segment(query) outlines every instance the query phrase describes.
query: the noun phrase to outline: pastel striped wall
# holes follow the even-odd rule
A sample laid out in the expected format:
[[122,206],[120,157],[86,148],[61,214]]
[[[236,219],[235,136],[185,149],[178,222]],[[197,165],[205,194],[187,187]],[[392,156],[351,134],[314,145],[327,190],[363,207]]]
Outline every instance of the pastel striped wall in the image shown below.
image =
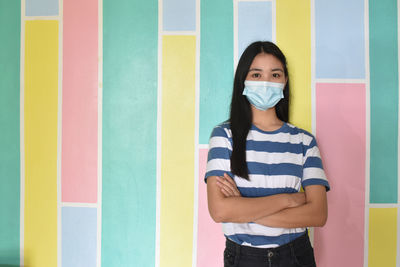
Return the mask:
[[97,109],[98,101],[98,0],[83,1],[76,0],[74,1],[65,1],[63,8],[63,65],[62,106],[62,164],[61,178],[62,202],[89,203],[97,203],[97,175],[98,113]]
[[[365,145],[366,141],[365,128],[366,119],[365,115],[366,103],[365,84],[352,83],[316,83],[316,132],[324,161],[327,176],[332,178],[330,182],[332,191],[328,193],[329,208],[328,221],[325,227],[316,229],[314,242],[316,255],[321,266],[334,266],[337,262],[331,251],[335,251],[343,256],[349,266],[358,266],[363,262],[364,244],[364,229],[365,181]],[[348,99],[359,99],[355,103]]]
[[20,151],[20,110],[19,106],[20,100],[20,47],[21,9],[20,2],[0,0],[0,36],[1,40],[0,45],[0,158],[0,230],[0,249],[0,264],[19,265],[20,261],[19,251],[20,243],[20,229],[19,225],[20,219],[20,160],[21,156]]
[[111,0],[105,0],[103,4],[103,74],[102,147],[102,195],[101,266],[129,266],[133,264],[140,266],[154,266],[155,262],[156,239],[157,163],[157,132],[158,34],[158,12],[157,1],[136,1],[127,0],[121,1],[117,4]]
[[[161,187],[160,210],[160,266],[190,266],[192,262],[194,187],[194,159],[195,103],[195,64],[196,40],[194,36],[164,35],[162,39],[162,113],[161,122],[162,126],[161,133]],[[175,256],[179,250],[180,257]]]
[[328,195],[329,207],[329,220],[325,228],[315,229],[315,252],[318,262],[322,266],[334,266],[338,262],[329,251],[335,251],[341,254],[346,261],[343,265],[350,266],[360,266],[364,263],[365,207],[366,179],[365,172],[366,148],[366,83],[365,74],[366,70],[365,33],[365,8],[363,0],[352,1],[344,10],[343,6],[348,1],[315,1],[315,68],[314,72],[315,104],[315,130],[319,143],[327,174],[330,179],[332,190]]
[[314,133],[317,137],[331,186],[329,194],[329,219],[326,227],[313,229],[313,240],[318,266],[400,266],[398,155],[399,118],[398,21],[399,7],[396,0],[315,1],[279,0],[177,0],[146,1],[74,0],[0,0],[0,172],[0,265],[52,266],[198,266],[222,266],[224,239],[220,225],[213,222],[208,213],[204,176],[209,136],[213,127],[228,118],[234,70],[243,49],[254,40],[272,40],[280,46],[288,58],[292,97],[290,122]]
[[311,3],[308,1],[287,0],[289,1],[276,1],[276,43],[281,48],[288,60],[288,67],[290,75],[291,99],[289,114],[290,122],[306,130],[311,132],[311,126],[312,116],[311,111],[312,107],[311,98],[311,28],[310,7]]
[[58,264],[64,266],[96,266],[97,258],[97,240],[98,224],[97,220],[98,200],[98,65],[98,0],[81,1],[63,1],[62,65],[61,138],[60,144],[61,148],[61,208],[60,229],[58,233],[60,242],[59,249]]
[[201,0],[201,6],[200,31],[201,35],[200,40],[200,86],[201,90],[199,104],[199,140],[200,144],[207,144],[213,127],[228,117],[229,107],[225,104],[230,102],[230,89],[232,85],[233,69],[234,40],[233,23],[233,1],[221,0]]
[[[398,188],[399,150],[398,112],[399,94],[399,70],[398,66],[399,58],[398,19],[399,9],[397,1],[381,1],[369,0],[369,22],[370,95],[370,171],[368,206],[368,220],[369,225],[368,238],[368,266],[379,266],[383,264],[389,266],[400,266],[399,251],[399,230],[398,215],[400,197]],[[385,37],[381,34],[385,30]]]
[[22,14],[20,31],[22,39],[21,50],[21,121],[21,194],[20,245],[19,264],[30,266],[97,266],[97,205],[98,179],[97,168],[98,100],[97,96],[98,88],[98,1],[86,1],[82,5],[75,1],[60,2],[54,1],[22,1],[18,12]]
[[27,20],[25,24],[25,58],[24,81],[24,130],[25,170],[24,233],[24,265],[36,265],[53,266],[57,264],[57,215],[58,211],[57,190],[57,181],[58,125],[58,92],[59,56],[59,20]]
[[[398,75],[398,33],[397,28],[398,22],[397,13],[398,7],[396,1],[376,1],[372,0],[369,2],[370,18],[370,83],[371,105],[371,131],[370,200],[371,203],[397,203],[399,199],[398,192],[398,128],[389,126],[398,124],[398,90],[399,86]],[[381,88],[385,88],[384,94]]]

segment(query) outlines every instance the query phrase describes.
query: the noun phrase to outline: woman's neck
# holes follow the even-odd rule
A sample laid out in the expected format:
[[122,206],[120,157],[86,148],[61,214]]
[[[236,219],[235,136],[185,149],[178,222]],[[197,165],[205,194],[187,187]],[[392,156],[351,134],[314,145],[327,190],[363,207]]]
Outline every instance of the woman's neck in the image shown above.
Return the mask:
[[254,106],[251,106],[252,113],[253,119],[253,124],[260,129],[266,131],[273,131],[278,129],[282,126],[284,122],[279,119],[276,114],[275,107],[271,108],[264,111],[256,109]]

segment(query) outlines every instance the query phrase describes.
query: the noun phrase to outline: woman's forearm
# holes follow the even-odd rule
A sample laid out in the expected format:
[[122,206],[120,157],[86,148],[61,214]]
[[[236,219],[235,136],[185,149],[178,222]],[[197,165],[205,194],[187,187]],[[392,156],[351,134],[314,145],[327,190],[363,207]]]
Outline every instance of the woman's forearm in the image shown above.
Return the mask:
[[254,222],[256,223],[271,227],[289,228],[310,227],[320,227],[325,225],[327,218],[326,214],[323,212],[315,210],[310,204],[306,204],[300,207],[292,208],[288,208],[280,211],[274,214],[269,215],[259,219]]
[[224,198],[219,201],[216,205],[211,205],[210,210],[211,215],[213,219],[217,222],[229,222],[242,223],[254,221],[261,218],[278,212],[290,207],[290,199],[288,194],[281,194],[265,197],[254,198],[238,197],[234,197]]
[[251,222],[264,217],[288,208],[298,206],[304,203],[305,198],[303,193],[287,194],[279,194],[270,196],[253,198],[248,198],[239,196],[227,197],[222,194],[220,189],[217,185],[217,177],[209,177],[207,182],[208,198],[208,205],[210,214],[214,221],[219,222],[231,222],[240,223]]
[[326,224],[327,216],[327,205],[325,188],[321,186],[312,186],[313,188],[306,189],[306,194],[307,202],[303,205],[297,207],[284,209],[278,212],[261,218],[255,221],[256,223],[271,227],[293,228],[304,227],[313,227],[311,226],[320,227]]

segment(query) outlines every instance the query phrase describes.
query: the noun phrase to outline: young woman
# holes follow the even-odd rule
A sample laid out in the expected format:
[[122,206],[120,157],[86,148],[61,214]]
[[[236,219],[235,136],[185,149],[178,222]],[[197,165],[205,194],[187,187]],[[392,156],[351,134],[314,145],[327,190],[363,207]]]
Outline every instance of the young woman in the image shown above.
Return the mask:
[[[209,212],[214,221],[223,223],[223,231],[226,238],[226,247],[224,253],[224,266],[249,267],[267,267],[315,266],[314,254],[308,236],[306,227],[313,227],[323,226],[327,219],[327,203],[326,192],[330,187],[324,173],[318,147],[315,139],[311,134],[288,123],[289,111],[289,79],[285,56],[276,45],[270,42],[255,42],[244,51],[237,66],[234,83],[229,120],[215,127],[210,138],[206,176]],[[304,187],[304,192],[300,192],[300,187]]]

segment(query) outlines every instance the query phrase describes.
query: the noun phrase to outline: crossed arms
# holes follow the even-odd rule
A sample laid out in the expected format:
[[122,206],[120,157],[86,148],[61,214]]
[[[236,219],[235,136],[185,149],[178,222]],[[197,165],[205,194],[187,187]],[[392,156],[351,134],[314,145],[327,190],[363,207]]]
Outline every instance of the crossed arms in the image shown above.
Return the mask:
[[211,176],[207,178],[207,184],[208,206],[210,214],[214,221],[219,222],[228,222],[243,223],[252,222],[271,227],[291,228],[308,227],[314,226],[316,227],[325,225],[327,218],[327,200],[325,187],[321,185],[310,185],[305,188],[305,192],[294,193],[290,194],[278,194],[265,197],[250,198],[242,197],[233,180],[226,173],[223,177]]

